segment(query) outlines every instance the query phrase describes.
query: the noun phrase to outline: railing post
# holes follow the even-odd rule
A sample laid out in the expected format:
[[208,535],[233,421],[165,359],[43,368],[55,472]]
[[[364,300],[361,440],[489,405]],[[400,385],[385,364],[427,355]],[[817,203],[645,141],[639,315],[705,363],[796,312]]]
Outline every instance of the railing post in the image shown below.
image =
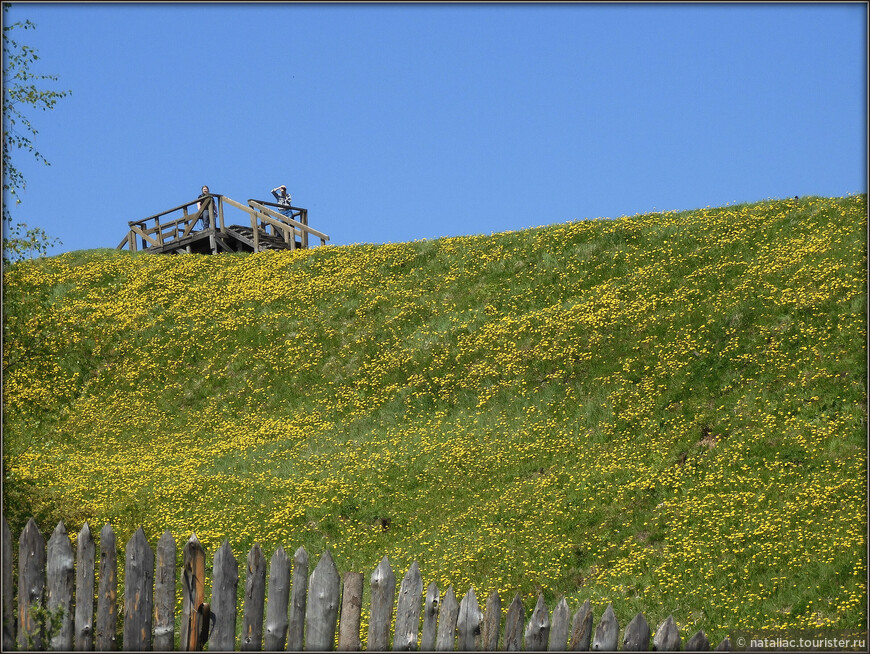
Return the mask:
[[216,229],[216,221],[217,213],[215,207],[215,201],[213,197],[209,203],[207,208],[207,212],[209,217],[209,228],[213,233]]
[[217,254],[217,249],[216,238],[217,226],[216,222],[217,218],[217,214],[214,197],[212,197],[207,209],[209,217],[209,226],[208,230],[209,236],[209,245],[212,254]]

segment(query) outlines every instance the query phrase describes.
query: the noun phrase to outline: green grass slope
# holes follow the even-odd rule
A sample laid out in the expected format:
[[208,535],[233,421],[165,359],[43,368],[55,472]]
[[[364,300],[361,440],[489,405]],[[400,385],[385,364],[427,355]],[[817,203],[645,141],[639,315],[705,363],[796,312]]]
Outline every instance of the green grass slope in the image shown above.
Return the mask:
[[81,252],[15,265],[4,274],[4,510],[16,536],[31,513],[47,533],[63,518],[71,532],[111,522],[123,544],[141,524],[152,544],[168,528],[181,543],[194,531],[210,556],[226,537],[240,559],[256,541],[268,552],[305,546],[315,559],[329,547],[341,571],[371,572],[386,554],[400,577],[416,559],[425,580],[484,596],[497,589],[506,603],[519,591],[530,611],[536,593],[566,596],[572,609],[589,597],[598,616],[609,601],[623,626],[640,610],[653,625],[672,613],[682,630],[704,629],[714,643],[737,628],[830,626],[866,629],[866,195],[837,198],[810,198],[561,224],[516,232],[398,244],[331,247],[299,252],[171,257],[115,251]]

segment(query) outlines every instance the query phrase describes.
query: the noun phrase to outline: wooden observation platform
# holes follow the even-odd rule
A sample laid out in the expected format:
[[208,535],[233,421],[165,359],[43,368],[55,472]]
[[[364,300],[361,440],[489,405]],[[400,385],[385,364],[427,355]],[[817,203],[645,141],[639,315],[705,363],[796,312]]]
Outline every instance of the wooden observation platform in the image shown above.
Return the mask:
[[[141,220],[128,222],[129,231],[117,248],[168,254],[192,253],[215,254],[222,252],[258,252],[266,250],[308,249],[317,238],[324,246],[330,237],[309,227],[307,209],[282,206],[272,202],[250,200],[244,205],[220,194],[210,194],[199,208],[202,199],[198,199]],[[227,224],[226,215],[234,212],[241,220],[241,224]],[[243,219],[238,210],[245,214]],[[290,213],[285,215],[278,210]]]

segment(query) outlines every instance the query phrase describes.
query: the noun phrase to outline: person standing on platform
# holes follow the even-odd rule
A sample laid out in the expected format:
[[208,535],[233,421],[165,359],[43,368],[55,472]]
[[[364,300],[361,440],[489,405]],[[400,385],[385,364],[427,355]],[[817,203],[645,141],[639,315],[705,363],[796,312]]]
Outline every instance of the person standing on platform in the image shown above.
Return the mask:
[[280,206],[279,213],[289,218],[292,218],[291,205],[291,195],[287,193],[287,189],[285,185],[280,186],[272,189],[271,192]]
[[[198,211],[201,210],[207,198],[210,198],[209,186],[203,185],[201,191],[201,195],[199,196],[197,205]],[[210,224],[209,212],[207,208],[201,215],[202,224],[204,229],[209,229]]]

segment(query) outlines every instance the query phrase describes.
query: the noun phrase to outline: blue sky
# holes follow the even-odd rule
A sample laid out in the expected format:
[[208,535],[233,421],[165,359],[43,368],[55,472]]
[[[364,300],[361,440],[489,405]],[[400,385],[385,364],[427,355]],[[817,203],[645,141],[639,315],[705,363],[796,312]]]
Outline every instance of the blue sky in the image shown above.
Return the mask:
[[867,4],[283,4],[63,4],[15,3],[5,20],[31,20],[37,28],[16,35],[41,55],[34,72],[59,76],[52,88],[72,90],[52,111],[32,113],[37,148],[52,164],[44,167],[23,150],[13,156],[28,182],[13,218],[42,227],[63,242],[50,253],[119,245],[128,223],[195,199],[201,185],[239,201],[270,198],[269,189],[286,183],[296,206],[308,208],[311,226],[330,235],[330,244],[380,243],[497,232],[581,219],[703,207],[805,195],[838,196],[867,191]]

